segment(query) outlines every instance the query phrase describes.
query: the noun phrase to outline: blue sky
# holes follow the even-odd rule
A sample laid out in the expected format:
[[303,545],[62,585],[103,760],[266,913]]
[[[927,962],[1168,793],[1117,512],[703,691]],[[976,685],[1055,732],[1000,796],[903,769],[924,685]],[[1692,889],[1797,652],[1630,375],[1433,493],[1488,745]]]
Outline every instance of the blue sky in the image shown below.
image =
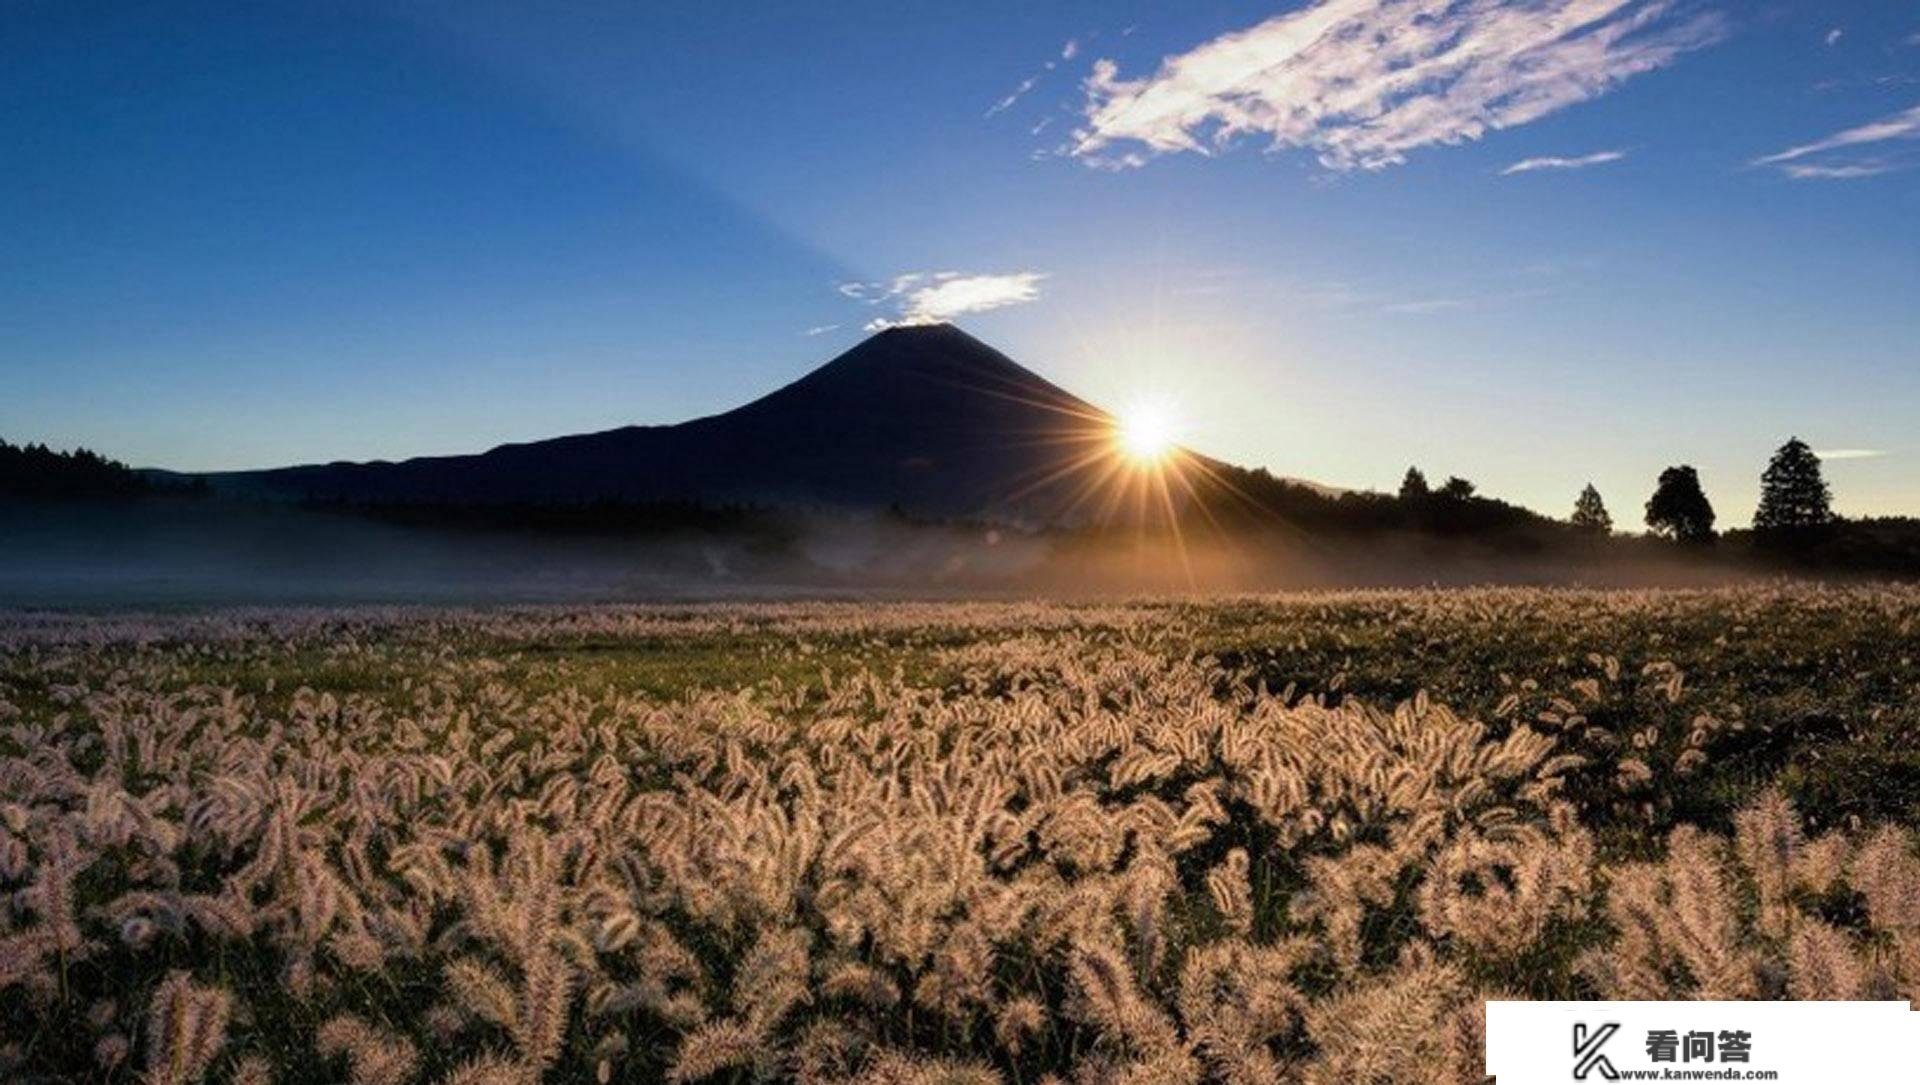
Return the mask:
[[0,14],[0,436],[89,446],[140,464],[199,469],[478,450],[500,442],[714,413],[804,373],[884,321],[945,316],[1101,405],[1170,400],[1190,446],[1228,459],[1338,484],[1391,488],[1409,462],[1558,515],[1589,478],[1630,522],[1665,464],[1696,463],[1727,522],[1745,521],[1767,453],[1791,434],[1854,455],[1828,463],[1840,508],[1856,513],[1920,512],[1920,4],[1899,1],[1328,0],[1318,3],[797,4],[110,4],[29,2]]

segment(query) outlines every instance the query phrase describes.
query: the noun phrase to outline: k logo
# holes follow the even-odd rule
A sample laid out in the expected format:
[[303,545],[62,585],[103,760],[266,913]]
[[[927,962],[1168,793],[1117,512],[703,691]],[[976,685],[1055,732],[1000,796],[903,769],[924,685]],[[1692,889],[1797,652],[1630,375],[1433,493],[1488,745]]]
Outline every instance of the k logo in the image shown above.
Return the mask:
[[1616,1023],[1606,1023],[1591,1031],[1585,1023],[1576,1023],[1573,1027],[1573,1046],[1575,1061],[1573,1075],[1576,1080],[1585,1081],[1591,1071],[1597,1070],[1601,1078],[1611,1081],[1618,1079],[1618,1074],[1606,1056],[1601,1053],[1601,1048],[1621,1027]]

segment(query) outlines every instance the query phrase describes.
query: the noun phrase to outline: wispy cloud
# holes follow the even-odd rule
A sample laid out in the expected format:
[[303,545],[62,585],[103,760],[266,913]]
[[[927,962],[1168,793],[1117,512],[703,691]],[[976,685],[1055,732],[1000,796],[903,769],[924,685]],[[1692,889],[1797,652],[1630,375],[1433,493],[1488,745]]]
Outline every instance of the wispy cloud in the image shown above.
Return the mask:
[[1064,150],[1092,164],[1124,168],[1170,152],[1212,153],[1245,136],[1264,136],[1272,149],[1310,149],[1329,170],[1378,169],[1402,162],[1416,148],[1476,140],[1489,131],[1522,125],[1602,94],[1630,77],[1654,70],[1723,36],[1723,20],[1694,10],[1683,0],[1540,0],[1522,5],[1476,0],[1323,0],[1165,59],[1153,75],[1125,81],[1113,60],[1098,60],[1087,83],[1085,122]]
[[1843,38],[1844,33],[1842,28],[1836,27],[1827,32],[1824,38],[1824,42],[1829,48],[1835,45]]
[[1832,165],[1792,163],[1783,165],[1780,169],[1790,178],[1796,180],[1838,180],[1855,179],[1875,176],[1897,170],[1897,166],[1889,162],[1878,160]]
[[1044,273],[1029,271],[983,274],[946,271],[905,273],[885,282],[836,284],[840,293],[872,305],[893,308],[894,315],[874,318],[864,326],[870,332],[894,326],[940,323],[971,313],[984,312],[1037,300]]
[[1010,108],[1029,93],[1051,72],[1063,62],[1072,60],[1080,51],[1079,39],[1069,39],[1061,48],[1057,59],[1048,60],[1030,76],[1023,80],[1009,93],[994,103],[983,115],[987,118],[991,118]]
[[1552,292],[1543,288],[1533,288],[1467,296],[1453,296],[1422,298],[1388,302],[1379,306],[1379,312],[1394,315],[1428,315],[1481,309],[1544,297]]
[[1840,448],[1836,449],[1822,449],[1814,450],[1814,454],[1824,460],[1854,460],[1880,458],[1889,455],[1888,450],[1863,448]]
[[[1012,91],[1000,99],[985,112],[984,117],[990,118],[1009,108],[1015,104],[1038,84],[1041,75],[1036,74],[1025,79]],[[1054,66],[1050,62],[1045,68],[1050,69]]]
[[1847,129],[1826,138],[1787,149],[1755,160],[1755,164],[1776,164],[1835,149],[1896,139],[1913,138],[1920,134],[1920,104],[1907,110],[1882,120]]
[[1472,304],[1465,298],[1431,298],[1389,303],[1381,306],[1381,311],[1386,313],[1408,315],[1423,315],[1455,311],[1467,308]]
[[1574,157],[1547,156],[1528,158],[1514,163],[1500,171],[1502,176],[1508,176],[1542,170],[1573,170],[1618,161],[1626,157],[1626,151],[1610,150]]
[[802,334],[808,337],[814,337],[834,331],[841,327],[839,323],[820,325],[808,328]]

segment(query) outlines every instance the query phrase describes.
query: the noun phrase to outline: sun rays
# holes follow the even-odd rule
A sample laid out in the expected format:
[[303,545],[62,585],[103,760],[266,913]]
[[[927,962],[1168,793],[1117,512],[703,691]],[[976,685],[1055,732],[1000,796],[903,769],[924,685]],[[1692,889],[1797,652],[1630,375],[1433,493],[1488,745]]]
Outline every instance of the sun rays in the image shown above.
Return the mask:
[[1135,403],[1117,417],[1114,437],[1119,453],[1137,467],[1150,469],[1162,463],[1175,452],[1179,435],[1178,418],[1172,406],[1166,402],[1149,400]]
[[1119,414],[1103,411],[1054,388],[1042,395],[1029,386],[986,380],[961,382],[968,391],[1043,409],[1047,422],[1009,442],[1041,451],[1038,464],[1010,481],[1004,502],[1011,511],[1046,509],[1048,522],[1134,540],[1142,573],[1152,561],[1162,563],[1170,581],[1190,587],[1196,583],[1192,548],[1196,531],[1216,545],[1233,543],[1233,536],[1221,514],[1229,510],[1263,520],[1272,516],[1211,461],[1185,447],[1187,425],[1174,400],[1164,396],[1134,398]]

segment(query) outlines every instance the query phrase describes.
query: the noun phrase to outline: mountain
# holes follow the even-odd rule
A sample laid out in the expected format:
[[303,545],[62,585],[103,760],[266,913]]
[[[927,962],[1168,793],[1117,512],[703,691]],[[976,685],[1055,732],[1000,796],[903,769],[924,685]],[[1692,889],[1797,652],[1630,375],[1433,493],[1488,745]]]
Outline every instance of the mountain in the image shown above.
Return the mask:
[[1112,418],[950,324],[885,329],[793,383],[734,410],[673,425],[642,426],[501,446],[481,454],[360,463],[336,463],[206,475],[214,491],[228,495],[372,504],[441,503],[472,504],[683,501],[840,509],[898,509],[925,516],[981,516],[1048,523],[1072,519],[1090,472],[1085,467],[1111,445]]

